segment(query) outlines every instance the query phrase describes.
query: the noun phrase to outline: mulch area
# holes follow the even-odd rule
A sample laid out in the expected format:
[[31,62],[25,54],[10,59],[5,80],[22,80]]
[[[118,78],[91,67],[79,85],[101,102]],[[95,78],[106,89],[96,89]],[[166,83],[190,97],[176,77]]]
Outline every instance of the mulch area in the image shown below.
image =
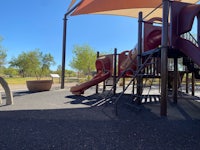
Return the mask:
[[89,89],[84,96],[77,96],[71,95],[68,88],[64,90],[56,89],[48,92],[34,93],[15,93],[14,101],[14,105],[10,106],[6,106],[2,105],[0,108],[0,144],[1,150],[86,150],[170,150],[198,150],[200,146],[200,103],[197,101],[199,97],[180,96],[176,105],[169,99],[168,106],[168,117],[160,117],[159,112],[160,111],[159,102],[146,103],[139,106],[131,103],[131,99],[128,95],[122,96],[117,107],[118,115],[115,114],[115,108],[112,103],[107,103],[101,106],[94,106],[94,104],[102,98],[102,94],[94,94],[94,88]]

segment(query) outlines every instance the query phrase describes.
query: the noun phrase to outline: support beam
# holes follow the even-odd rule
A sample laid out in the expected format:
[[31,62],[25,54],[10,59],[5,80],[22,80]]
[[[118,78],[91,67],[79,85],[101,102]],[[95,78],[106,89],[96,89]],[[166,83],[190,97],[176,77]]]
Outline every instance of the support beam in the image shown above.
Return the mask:
[[189,91],[188,93],[189,83],[189,72],[187,70],[186,75],[186,92],[188,95]]
[[161,46],[162,44],[161,51],[161,84],[161,98],[160,115],[163,116],[167,116],[167,106],[168,90],[168,86],[167,88],[168,82],[168,49],[168,24],[169,6],[169,0],[163,0],[163,16],[162,20],[163,24],[162,29],[162,41]]
[[116,92],[116,86],[117,82],[116,84],[117,78],[117,48],[115,48],[114,51],[114,67],[113,80],[114,85],[113,89],[113,93],[115,96]]
[[174,73],[173,77],[174,75],[173,86],[173,99],[174,103],[177,103],[178,89],[178,76],[179,78],[178,73],[178,60],[176,56],[174,59]]
[[[143,17],[143,13],[141,12],[139,12],[138,23],[138,50],[137,63],[138,65],[137,64],[138,69],[137,67],[138,70],[141,66],[142,64],[142,57],[141,59],[142,53],[142,27]],[[139,104],[141,104],[142,86],[143,84],[142,78],[143,77],[139,76],[137,78],[137,97],[138,95],[137,102]],[[141,74],[140,72],[139,74]]]
[[63,38],[62,53],[62,65],[61,80],[61,89],[64,89],[65,75],[65,69],[66,53],[66,43],[67,27],[67,16],[71,14],[83,1],[84,0],[82,0],[78,3],[68,11],[65,13],[63,21]]
[[[99,86],[99,84],[96,84],[96,94],[98,94]],[[99,50],[97,53],[97,59],[98,59],[100,55]]]
[[61,89],[64,89],[65,77],[65,68],[66,54],[66,41],[67,27],[67,16],[65,13],[63,21],[63,40],[62,55],[62,65],[61,80]]
[[192,82],[192,96],[196,95],[195,94],[195,76],[193,71],[192,74],[192,80],[191,78]]

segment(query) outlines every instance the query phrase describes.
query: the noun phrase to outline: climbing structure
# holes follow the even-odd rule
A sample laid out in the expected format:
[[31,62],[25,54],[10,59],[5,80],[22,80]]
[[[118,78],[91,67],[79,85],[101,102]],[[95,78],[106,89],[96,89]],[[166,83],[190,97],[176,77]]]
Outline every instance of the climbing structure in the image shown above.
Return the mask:
[[[156,75],[150,75],[149,72],[157,72],[157,75],[161,77],[161,115],[167,116],[167,105],[168,89],[167,85],[168,81],[167,79],[171,76],[173,78],[173,82],[171,83],[171,87],[173,91],[173,96],[174,102],[177,102],[177,95],[179,82],[178,63],[178,58],[183,58],[183,65],[185,65],[188,71],[193,73],[196,78],[200,77],[199,69],[200,63],[200,50],[199,46],[200,42],[200,5],[196,4],[199,1],[191,0],[186,0],[174,1],[168,0],[162,1],[150,1],[146,2],[142,1],[130,1],[126,3],[122,0],[116,1],[109,1],[114,5],[106,5],[107,1],[99,1],[97,0],[91,1],[84,0],[80,3],[69,12],[70,14],[74,9],[73,15],[87,14],[91,13],[100,14],[109,14],[122,15],[136,17],[135,12],[139,12],[138,19],[139,24],[138,31],[138,42],[137,53],[132,53],[137,55],[137,59],[133,54],[122,56],[120,59],[128,58],[126,62],[121,63],[119,70],[118,78],[122,76],[130,76],[132,73],[132,82],[134,82],[136,77],[137,83],[137,101],[141,101],[143,86],[143,81],[144,77],[156,77]],[[197,19],[197,38],[196,40],[187,32],[191,31],[195,16]],[[168,58],[174,59],[174,69],[172,72],[168,72],[167,63]],[[163,19],[157,18],[152,20],[146,21],[154,12],[160,12],[163,9],[162,13],[154,13],[153,17],[163,16]],[[162,26],[153,27],[153,21],[162,21]],[[115,91],[116,84],[118,80],[115,80],[113,88]],[[143,18],[141,10],[145,10],[143,14],[147,15]],[[152,69],[146,69],[150,66],[157,66]],[[128,15],[127,12],[130,12],[134,15]],[[142,24],[144,24],[144,29],[142,32]],[[153,11],[148,8],[155,8]],[[132,9],[134,13],[131,11],[126,11]],[[156,57],[156,61],[152,62]],[[154,64],[160,64],[160,67],[157,65]],[[147,11],[150,14],[146,14]],[[169,17],[170,21],[167,21]],[[158,6],[159,2],[161,5]],[[66,13],[65,17],[68,15]],[[162,8],[160,7],[162,4]],[[189,38],[187,38],[189,34]],[[144,61],[148,59],[148,61]],[[188,3],[185,2],[192,2]]]

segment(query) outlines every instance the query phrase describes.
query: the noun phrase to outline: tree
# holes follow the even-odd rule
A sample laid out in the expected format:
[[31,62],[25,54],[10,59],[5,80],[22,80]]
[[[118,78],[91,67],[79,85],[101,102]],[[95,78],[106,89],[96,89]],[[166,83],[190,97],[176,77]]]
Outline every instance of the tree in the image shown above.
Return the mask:
[[1,45],[1,43],[3,40],[2,36],[1,38],[0,36],[0,67],[4,67],[3,66],[5,63],[7,55],[6,52],[5,48]]
[[62,67],[63,66],[59,65],[57,66],[57,70],[53,72],[59,74],[61,77]]
[[53,56],[50,54],[44,54],[38,49],[33,50],[28,52],[23,52],[16,58],[12,58],[12,59],[9,63],[11,67],[16,67],[19,69],[20,73],[23,77],[30,76],[36,76],[37,78],[38,79],[49,74],[50,72],[50,66],[55,64]]
[[96,53],[93,48],[92,48],[88,45],[79,46],[78,45],[74,46],[73,52],[72,50],[74,56],[72,61],[70,62],[70,66],[75,69],[79,71],[79,72],[83,72],[83,73],[88,75],[92,73],[91,72],[95,70]]
[[76,76],[76,73],[74,71],[70,70],[65,70],[66,77],[67,76],[69,77]]
[[4,74],[10,77],[16,76],[20,74],[19,73],[17,69],[16,68],[8,67],[10,68],[5,68],[4,70]]

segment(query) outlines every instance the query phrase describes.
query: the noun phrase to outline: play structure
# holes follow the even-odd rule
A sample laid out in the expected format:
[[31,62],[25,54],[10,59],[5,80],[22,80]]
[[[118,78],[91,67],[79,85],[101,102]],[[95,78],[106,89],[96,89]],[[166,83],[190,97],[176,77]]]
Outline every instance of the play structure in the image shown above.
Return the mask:
[[80,95],[85,93],[83,92],[92,86],[96,85],[101,82],[106,80],[107,79],[112,75],[111,70],[112,70],[112,66],[111,61],[112,63],[112,54],[111,56],[110,54],[111,57],[109,57],[109,54],[108,56],[105,56],[97,59],[96,62],[96,67],[97,73],[93,78],[93,79],[89,81],[73,87],[72,86],[70,90],[73,94]]
[[[168,89],[172,88],[172,97],[175,103],[177,104],[178,90],[184,74],[186,74],[186,86],[188,86],[188,72],[192,74],[192,96],[194,93],[194,78],[200,79],[200,50],[199,46],[200,42],[200,5],[194,3],[198,1],[189,1],[190,3],[186,3],[188,1],[167,1],[163,1],[163,12],[162,19],[159,15],[149,19],[149,13],[144,18],[141,11],[138,16],[138,40],[137,47],[131,50],[125,51],[119,54],[115,53],[112,55],[103,56],[98,58],[96,62],[97,75],[92,80],[82,84],[72,87],[71,92],[78,95],[83,94],[85,90],[92,86],[97,85],[101,82],[103,82],[111,78],[113,79],[113,85],[111,89],[114,95],[116,92],[116,86],[119,80],[127,77],[131,78],[130,82],[126,85],[124,83],[123,91],[121,91],[114,103],[116,104],[120,98],[125,92],[130,85],[136,86],[136,93],[133,89],[132,96],[132,101],[139,103],[148,96],[143,94],[144,84],[144,79],[149,78],[156,78],[161,79],[161,92],[160,96],[161,110],[160,114],[166,116],[167,114],[167,107]],[[109,15],[111,12],[109,7],[103,7],[103,2],[97,1],[89,2],[83,0],[77,6],[73,8],[73,15],[87,14],[92,13],[106,14],[107,10]],[[195,17],[197,21],[197,34],[196,39],[190,32],[194,24]],[[185,70],[180,73],[178,70],[178,59],[182,59],[182,65],[184,66]],[[169,59],[173,60],[173,70],[168,70],[168,61]],[[116,10],[127,9],[125,8],[117,8],[121,5],[116,5]],[[160,10],[160,7],[156,7],[150,14],[157,10]],[[188,87],[186,89],[186,94],[188,91]],[[102,4],[102,5],[98,5],[98,2]],[[130,6],[134,2],[130,2]],[[99,6],[98,9],[94,6]],[[170,13],[168,12],[170,7]]]
[[[79,85],[73,86],[70,90],[73,94],[78,95],[84,94],[84,91],[91,87],[92,86],[99,84],[101,82],[106,82],[107,79],[111,78],[115,80],[117,80],[113,82],[118,82],[120,78],[124,78],[123,79],[132,77],[137,69],[137,61],[138,51],[136,46],[134,49],[130,50],[126,50],[122,52],[119,54],[113,53],[115,54],[104,55],[99,57],[99,55],[96,61],[96,69],[97,73],[93,78],[92,80],[86,82]],[[163,19],[159,18],[152,18],[146,22],[144,29],[144,52],[148,51],[149,50],[157,48],[161,43],[161,27],[155,26],[152,24],[156,21],[160,21]],[[160,72],[160,68],[158,67],[158,63],[154,65],[154,69],[151,65],[151,69],[147,69],[150,66],[146,67],[146,72],[150,72],[148,71],[150,70],[155,72],[153,73],[147,77],[147,73],[144,72],[142,73],[146,74],[145,78],[147,78],[150,76],[155,78],[156,77],[160,77],[159,73],[157,72]],[[150,60],[146,62],[153,61],[151,60]],[[125,86],[125,83],[122,85]],[[155,59],[154,57],[154,61],[155,63]]]

